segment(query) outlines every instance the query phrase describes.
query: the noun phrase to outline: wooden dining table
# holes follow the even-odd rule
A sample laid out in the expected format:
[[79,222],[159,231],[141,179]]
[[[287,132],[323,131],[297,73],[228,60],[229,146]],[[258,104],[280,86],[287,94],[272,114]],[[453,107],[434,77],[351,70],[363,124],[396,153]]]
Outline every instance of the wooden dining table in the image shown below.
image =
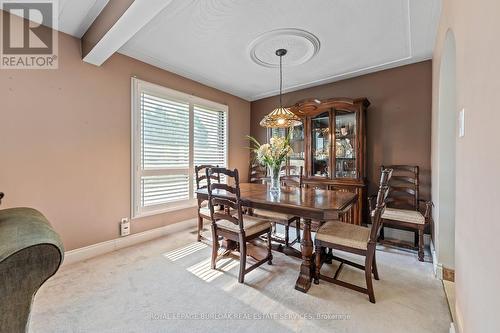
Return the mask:
[[[357,194],[349,192],[309,188],[289,187],[283,186],[278,194],[271,192],[269,184],[240,183],[240,195],[243,206],[251,208],[268,210],[291,215],[298,216],[304,219],[304,225],[303,236],[301,240],[301,250],[302,262],[299,275],[294,288],[303,292],[307,292],[310,287],[314,270],[313,263],[313,244],[311,232],[311,220],[324,221],[337,219],[343,214],[350,210],[357,200]],[[198,200],[203,201],[208,199],[208,193],[206,188],[196,191]],[[219,195],[225,195],[222,193],[216,193]]]

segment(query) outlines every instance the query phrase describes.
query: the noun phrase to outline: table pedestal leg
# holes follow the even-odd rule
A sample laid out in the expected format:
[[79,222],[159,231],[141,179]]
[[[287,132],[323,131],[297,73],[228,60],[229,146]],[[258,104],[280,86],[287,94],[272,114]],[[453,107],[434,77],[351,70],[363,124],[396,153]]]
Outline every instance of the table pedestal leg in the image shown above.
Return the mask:
[[307,292],[311,286],[312,274],[312,263],[313,245],[311,233],[311,219],[305,219],[304,224],[303,237],[301,243],[301,249],[303,262],[300,268],[300,274],[296,282],[295,289],[303,292]]

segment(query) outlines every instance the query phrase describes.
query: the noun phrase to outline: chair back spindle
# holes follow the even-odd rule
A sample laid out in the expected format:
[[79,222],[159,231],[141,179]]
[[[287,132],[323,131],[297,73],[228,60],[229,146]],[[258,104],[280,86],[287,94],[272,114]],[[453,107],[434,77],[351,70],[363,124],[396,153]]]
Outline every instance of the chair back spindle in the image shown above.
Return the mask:
[[[285,173],[285,175],[280,176],[280,183],[284,186],[290,186],[303,187],[303,166],[298,167],[296,166],[285,166],[281,168],[283,172],[284,169]],[[293,173],[291,172],[294,171]]]
[[419,206],[419,166],[403,165],[392,165],[386,166],[382,165],[380,170],[390,169],[394,170],[389,184],[390,185],[388,198],[386,202],[388,207],[394,208],[405,209],[418,210]]
[[267,172],[266,168],[261,165],[256,159],[255,154],[253,154],[250,165],[249,166],[249,183],[264,183],[267,176]]
[[[208,204],[210,211],[213,225],[218,220],[225,220],[239,226],[240,232],[243,232],[243,213],[240,195],[239,174],[237,169],[231,170],[224,168],[216,167],[206,168],[206,173],[208,197]],[[213,176],[216,175],[225,175],[228,180],[232,177],[233,181],[227,183],[233,183],[234,185],[225,184],[212,182]],[[231,215],[230,209],[216,210],[213,208],[217,205],[232,208],[237,211],[237,217]]]
[[371,213],[372,226],[370,236],[370,242],[376,244],[379,232],[382,225],[381,222],[381,217],[385,208],[387,199],[389,192],[389,180],[391,179],[393,170],[391,169],[383,169],[381,173],[380,184],[379,189],[377,195],[376,204],[374,209]]
[[[195,166],[195,172],[196,188],[197,190],[207,188],[207,184],[208,185],[206,181],[207,177],[205,170],[209,168],[216,168],[219,166],[217,165],[209,165],[205,164],[207,165],[199,165]],[[211,176],[211,179],[217,181],[215,182],[220,183],[221,179],[220,178],[220,174],[215,174]]]

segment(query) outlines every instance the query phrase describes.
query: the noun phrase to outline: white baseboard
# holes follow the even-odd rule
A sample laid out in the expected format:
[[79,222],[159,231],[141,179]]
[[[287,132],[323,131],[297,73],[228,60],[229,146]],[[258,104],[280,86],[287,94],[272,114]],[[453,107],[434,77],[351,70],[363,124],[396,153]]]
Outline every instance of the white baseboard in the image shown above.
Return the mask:
[[443,280],[443,268],[442,264],[437,263],[439,264],[435,265],[435,269],[434,274],[435,272],[435,277],[440,280]]
[[65,266],[111,252],[123,248],[161,237],[167,234],[167,226],[157,228],[115,239],[95,244],[88,246],[65,252],[64,260],[62,265]]
[[434,245],[432,241],[430,243],[430,248],[432,256],[433,266],[434,273],[436,278],[443,280],[443,265],[438,262],[436,251]]
[[455,326],[453,322],[450,324],[450,326],[449,333],[456,333]]
[[456,333],[462,333],[464,332],[463,319],[461,308],[459,306],[457,302],[455,305],[455,319],[454,326]]

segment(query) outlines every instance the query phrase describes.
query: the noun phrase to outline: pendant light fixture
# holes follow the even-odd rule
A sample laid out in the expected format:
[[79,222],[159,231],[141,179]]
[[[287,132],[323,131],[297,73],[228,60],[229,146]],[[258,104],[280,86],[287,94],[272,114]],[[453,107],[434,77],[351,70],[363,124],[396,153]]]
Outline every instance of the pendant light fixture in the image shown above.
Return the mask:
[[283,84],[282,65],[282,57],[287,54],[287,49],[278,49],[275,54],[279,57],[280,77],[280,82],[279,107],[275,109],[261,120],[260,125],[264,127],[271,128],[285,128],[297,126],[302,124],[300,118],[296,115],[288,108],[284,108],[282,104],[282,88]]

